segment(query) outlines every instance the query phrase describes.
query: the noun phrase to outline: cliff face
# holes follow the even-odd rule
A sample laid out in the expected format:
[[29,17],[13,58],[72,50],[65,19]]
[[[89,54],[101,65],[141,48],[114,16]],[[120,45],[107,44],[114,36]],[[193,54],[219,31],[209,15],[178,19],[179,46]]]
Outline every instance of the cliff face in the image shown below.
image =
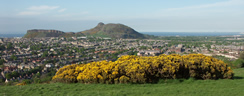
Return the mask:
[[114,23],[107,24],[99,23],[96,27],[89,30],[87,30],[80,33],[82,33],[86,35],[100,36],[104,37],[119,38],[140,38],[142,39],[146,37],[142,34],[137,32],[133,29],[125,25],[121,24],[112,24]]

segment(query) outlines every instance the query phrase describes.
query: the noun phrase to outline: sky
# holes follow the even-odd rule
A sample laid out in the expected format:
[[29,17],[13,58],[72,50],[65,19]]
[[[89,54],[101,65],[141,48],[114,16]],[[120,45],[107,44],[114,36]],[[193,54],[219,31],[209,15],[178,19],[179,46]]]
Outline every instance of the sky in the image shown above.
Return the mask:
[[27,30],[32,29],[53,29],[60,30],[66,32],[77,32],[87,30],[92,28],[96,26],[99,22],[108,23],[120,23],[128,26],[134,29],[139,32],[244,32],[244,0],[0,0],[0,34],[25,34]]

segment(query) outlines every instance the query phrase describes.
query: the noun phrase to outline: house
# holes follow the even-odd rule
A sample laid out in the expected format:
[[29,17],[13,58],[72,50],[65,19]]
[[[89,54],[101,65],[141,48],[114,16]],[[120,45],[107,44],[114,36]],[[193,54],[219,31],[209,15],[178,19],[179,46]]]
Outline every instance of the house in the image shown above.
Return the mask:
[[44,66],[48,68],[54,67],[52,63],[49,63]]
[[5,83],[8,83],[10,81],[7,79],[6,78]]
[[96,55],[95,55],[92,57],[95,59],[100,57]]
[[161,52],[158,50],[142,50],[138,52],[137,55],[140,56],[156,56],[160,54]]

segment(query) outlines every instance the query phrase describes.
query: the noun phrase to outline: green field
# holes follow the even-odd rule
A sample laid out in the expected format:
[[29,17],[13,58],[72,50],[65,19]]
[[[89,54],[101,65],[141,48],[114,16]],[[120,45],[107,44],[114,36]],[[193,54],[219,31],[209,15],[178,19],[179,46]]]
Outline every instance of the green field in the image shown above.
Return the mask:
[[22,86],[0,86],[0,96],[164,96],[162,95],[169,96],[244,96],[244,68],[240,68],[242,69],[235,69],[234,71],[235,75],[234,80],[195,80],[191,79],[185,80],[169,80],[165,81],[163,80],[161,81],[157,84],[82,84],[78,83],[74,84],[52,83],[48,84],[33,84]]

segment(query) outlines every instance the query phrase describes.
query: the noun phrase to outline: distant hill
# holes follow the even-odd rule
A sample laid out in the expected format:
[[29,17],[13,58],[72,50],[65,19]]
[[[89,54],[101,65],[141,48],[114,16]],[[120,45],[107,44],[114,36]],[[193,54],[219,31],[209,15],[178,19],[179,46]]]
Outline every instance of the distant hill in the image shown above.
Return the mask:
[[28,30],[26,34],[25,33],[24,38],[28,38],[41,37],[58,37],[65,34],[64,32],[57,30],[48,30],[38,29],[34,29],[32,30]]
[[125,25],[121,24],[117,24],[109,23],[110,24],[99,23],[97,26],[91,29],[75,33],[73,32],[65,32],[57,30],[52,30],[36,29],[28,30],[26,34],[25,33],[24,38],[32,38],[49,37],[64,37],[81,36],[85,36],[83,35],[92,36],[105,37],[116,38],[133,39],[143,39],[149,36],[139,33],[133,29]]
[[23,38],[34,38],[49,37],[70,37],[78,35],[84,35],[82,34],[77,34],[73,32],[65,32],[57,30],[51,30],[37,29],[31,29],[33,30],[28,30],[26,34],[25,34]]
[[99,23],[96,27],[89,30],[83,31],[78,33],[82,33],[86,35],[97,36],[103,37],[118,38],[127,38],[134,39],[138,38],[142,39],[146,37],[143,34],[139,33],[133,29],[125,25],[121,24],[115,24],[111,23],[109,24]]

